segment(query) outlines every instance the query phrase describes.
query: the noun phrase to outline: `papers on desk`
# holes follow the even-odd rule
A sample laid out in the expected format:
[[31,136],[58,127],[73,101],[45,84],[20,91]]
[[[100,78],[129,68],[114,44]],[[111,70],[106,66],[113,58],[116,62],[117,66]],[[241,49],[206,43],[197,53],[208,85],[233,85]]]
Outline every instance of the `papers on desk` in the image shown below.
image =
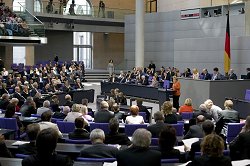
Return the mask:
[[244,159],[246,160],[232,161],[232,166],[246,166],[250,164],[250,160],[248,159]]
[[176,149],[180,151],[181,153],[185,153],[184,146],[184,145],[180,146],[175,146],[174,149]]
[[178,166],[185,166],[192,161],[189,161],[185,163]]
[[117,161],[116,161],[112,163],[104,162],[103,166],[117,166]]
[[14,146],[17,146],[22,145],[30,142],[24,141],[17,141],[11,144]]
[[23,119],[24,121],[28,121],[37,120],[39,118],[35,117],[24,117]]
[[182,141],[187,148],[190,149],[191,149],[191,145],[196,142],[199,141],[199,138],[189,138],[191,139],[186,139],[182,140]]

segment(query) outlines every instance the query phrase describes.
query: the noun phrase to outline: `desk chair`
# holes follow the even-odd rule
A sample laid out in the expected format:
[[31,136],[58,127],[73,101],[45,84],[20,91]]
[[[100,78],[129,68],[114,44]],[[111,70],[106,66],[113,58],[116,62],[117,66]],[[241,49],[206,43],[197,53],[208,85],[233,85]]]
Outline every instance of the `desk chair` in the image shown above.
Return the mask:
[[132,136],[135,130],[139,128],[143,128],[146,129],[147,127],[147,125],[145,124],[125,124],[125,132],[127,136]]
[[58,121],[55,123],[57,124],[59,129],[62,133],[66,133],[73,132],[75,128],[75,123],[72,122]]
[[109,129],[109,123],[90,123],[90,131],[94,130],[94,129],[98,128],[103,130],[105,134],[108,134],[110,130]]

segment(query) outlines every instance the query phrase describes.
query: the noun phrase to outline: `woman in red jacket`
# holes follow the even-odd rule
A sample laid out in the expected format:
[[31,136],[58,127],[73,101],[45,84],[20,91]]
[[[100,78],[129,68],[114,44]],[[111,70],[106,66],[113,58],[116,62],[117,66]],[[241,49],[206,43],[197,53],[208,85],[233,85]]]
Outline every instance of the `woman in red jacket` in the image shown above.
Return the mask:
[[177,109],[178,111],[179,107],[179,102],[180,92],[181,86],[179,81],[177,77],[175,75],[173,78],[173,84],[172,89],[174,90],[173,97],[173,107]]

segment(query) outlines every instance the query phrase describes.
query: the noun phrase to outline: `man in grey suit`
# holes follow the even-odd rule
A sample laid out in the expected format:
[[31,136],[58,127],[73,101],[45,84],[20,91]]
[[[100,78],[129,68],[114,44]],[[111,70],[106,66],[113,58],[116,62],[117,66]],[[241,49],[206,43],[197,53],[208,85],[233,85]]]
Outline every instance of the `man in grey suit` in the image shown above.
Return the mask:
[[196,138],[203,138],[204,134],[202,128],[202,123],[206,120],[204,116],[203,115],[199,115],[198,117],[197,115],[196,121],[196,125],[194,125],[190,126],[190,128],[186,135],[185,135],[183,139]]
[[92,143],[92,146],[87,146],[82,149],[80,153],[80,157],[91,158],[115,158],[118,151],[119,150],[115,147],[106,145],[103,143],[105,139],[105,135],[103,130],[99,129],[95,129],[91,131],[90,135],[90,139]]
[[161,131],[167,124],[164,123],[165,118],[164,117],[163,113],[160,111],[156,111],[158,112],[154,113],[154,119],[156,123],[157,124],[153,124],[147,127],[147,130],[151,132],[153,138],[159,138],[159,135]]
[[101,110],[97,110],[99,111],[95,112],[94,117],[94,121],[97,123],[109,123],[110,119],[114,117],[114,113],[113,113],[108,110],[109,106],[109,105],[106,101],[102,101],[100,104]]

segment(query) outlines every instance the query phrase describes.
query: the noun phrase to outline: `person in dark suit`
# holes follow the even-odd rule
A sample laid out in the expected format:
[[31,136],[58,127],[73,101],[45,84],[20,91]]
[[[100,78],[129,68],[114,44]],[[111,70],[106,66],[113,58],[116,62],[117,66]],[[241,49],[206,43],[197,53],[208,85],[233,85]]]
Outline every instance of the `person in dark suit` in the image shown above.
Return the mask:
[[10,103],[10,105],[9,103],[6,109],[6,111],[4,117],[5,118],[16,118],[18,127],[19,127],[19,130],[22,126],[22,123],[19,118],[19,116],[15,114],[16,109],[16,105],[14,103]]
[[160,111],[156,111],[158,112],[154,113],[154,119],[156,123],[156,124],[151,125],[147,127],[147,130],[151,132],[153,138],[158,138],[161,131],[166,125],[164,122],[164,116],[162,112]]
[[9,150],[8,149],[4,141],[4,136],[2,135],[0,135],[0,157],[12,158],[13,156]]
[[203,70],[201,74],[201,79],[206,80],[211,80],[212,78],[211,74],[209,74],[206,68],[204,69]]
[[149,67],[147,68],[152,69],[153,69],[153,72],[157,71],[156,70],[156,65],[152,62],[154,61],[150,61]]
[[39,83],[35,82],[32,84],[33,88],[30,93],[30,96],[33,97],[39,97],[41,94],[39,90],[38,89],[38,84]]
[[226,100],[224,103],[224,105],[225,109],[221,111],[221,116],[223,116],[224,121],[225,119],[226,124],[229,123],[238,123],[240,122],[239,113],[239,112],[233,109],[233,102],[230,100]]
[[7,106],[10,102],[9,99],[9,95],[6,93],[5,92],[2,96],[2,98],[0,100],[0,109],[5,110],[6,110]]
[[151,133],[145,129],[138,129],[133,133],[132,140],[132,144],[128,149],[122,150],[117,153],[117,160],[118,166],[137,166],[141,165],[146,166],[160,166],[161,164],[161,154],[159,151],[153,150],[150,149],[149,146],[151,142]]
[[90,135],[90,139],[92,143],[92,146],[86,147],[83,148],[80,153],[80,157],[91,158],[115,158],[118,151],[119,150],[115,147],[106,145],[103,143],[105,139],[105,135],[103,130],[99,129],[95,129],[91,131]]
[[90,113],[93,115],[91,115],[93,118],[94,114],[94,113],[91,107],[90,109],[88,106],[88,99],[87,98],[83,98],[82,101],[82,105],[86,106],[88,109],[88,113],[92,112]]
[[37,112],[36,110],[36,106],[35,102],[34,102],[32,97],[28,97],[26,101],[22,106],[23,107],[21,107],[19,112],[21,112],[22,116],[26,117],[30,117],[32,113],[33,114],[36,114]]
[[195,157],[193,161],[187,164],[187,166],[222,166],[220,165],[227,166],[232,166],[232,164],[230,158],[223,156],[224,144],[224,143],[223,139],[219,136],[215,134],[208,134],[203,140],[201,144],[201,148],[202,156],[196,158]]
[[160,133],[159,138],[159,148],[161,152],[161,158],[165,159],[169,159],[174,158],[180,159],[180,151],[175,149],[174,148],[175,145],[177,140],[176,136],[176,132],[175,128],[169,125],[166,126],[165,125]]
[[246,159],[250,159],[250,117],[249,115],[246,119],[245,124],[242,129],[238,136],[231,142],[229,148],[230,146],[230,155],[233,161],[234,160],[239,160]]
[[72,100],[71,96],[68,94],[65,96],[66,104],[65,102],[64,106],[69,106],[71,108],[74,103]]
[[61,110],[59,107],[59,101],[58,96],[54,95],[51,97],[51,99],[50,106],[53,112],[60,112]]
[[96,112],[95,111],[94,117],[94,121],[97,123],[109,123],[109,120],[114,117],[114,113],[113,113],[108,110],[109,109],[109,105],[106,101],[102,101],[100,104],[101,110],[100,110]]
[[230,69],[228,76],[228,79],[232,80],[236,80],[237,79],[237,75],[235,74],[233,69]]
[[117,78],[115,73],[114,72],[110,78],[109,77],[109,82],[119,82],[118,76]]
[[52,114],[52,118],[61,119],[65,119],[65,118],[70,111],[70,107],[66,106],[64,106],[62,111],[56,112],[54,112],[53,116]]
[[50,86],[51,85],[47,83],[45,86],[45,87],[42,88],[42,92],[40,93],[44,94],[48,94],[53,92]]
[[82,139],[89,139],[89,132],[85,129],[84,128],[86,124],[85,125],[84,119],[79,117],[80,118],[76,118],[75,120],[75,124],[76,130],[75,128],[74,132],[70,132],[69,135],[69,139],[77,139],[75,140]]
[[146,121],[149,122],[150,120],[150,113],[146,107],[144,106],[143,105],[143,100],[139,98],[137,98],[136,101],[137,105],[139,108],[139,112],[145,112],[146,114]]
[[115,118],[112,118],[109,122],[109,127],[110,131],[109,133],[105,135],[105,139],[104,143],[107,144],[113,144],[126,145],[130,145],[131,143],[131,142],[126,134],[122,133],[120,133],[118,132],[119,128],[119,120]]
[[[195,155],[195,152],[199,152],[201,151],[201,147],[200,146],[202,141],[202,137],[201,139],[198,139],[200,140],[196,142],[191,145],[191,149],[186,149],[188,152],[189,150],[188,157],[190,160],[194,159]],[[210,134],[214,132],[214,123],[210,120],[205,120],[202,125],[202,129],[204,133],[205,136]]]
[[77,78],[76,81],[76,83],[74,87],[76,89],[83,89],[84,87],[81,83],[80,78]]
[[203,115],[199,115],[198,117],[197,115],[196,121],[196,125],[194,125],[190,126],[189,130],[186,135],[185,135],[183,139],[196,138],[203,138],[204,136],[204,134],[202,128],[202,123],[206,120],[204,116]]
[[39,133],[36,139],[37,154],[31,155],[22,160],[22,166],[47,166],[73,166],[73,163],[69,157],[62,155],[54,153],[55,151],[56,145],[57,147],[58,134],[55,130],[51,128],[47,128],[39,132]]
[[15,91],[13,95],[13,98],[17,98],[19,101],[18,106],[21,107],[24,103],[26,99],[21,95],[21,92],[19,87],[17,85],[15,88]]
[[26,143],[18,146],[18,153],[27,155],[36,154],[37,152],[36,143],[35,145],[36,138],[38,134],[39,130],[40,132],[40,126],[36,123],[32,123],[34,124],[29,124],[27,127],[26,132],[30,141],[29,143]]
[[247,70],[247,72],[246,79],[250,79],[250,68],[245,69]]

